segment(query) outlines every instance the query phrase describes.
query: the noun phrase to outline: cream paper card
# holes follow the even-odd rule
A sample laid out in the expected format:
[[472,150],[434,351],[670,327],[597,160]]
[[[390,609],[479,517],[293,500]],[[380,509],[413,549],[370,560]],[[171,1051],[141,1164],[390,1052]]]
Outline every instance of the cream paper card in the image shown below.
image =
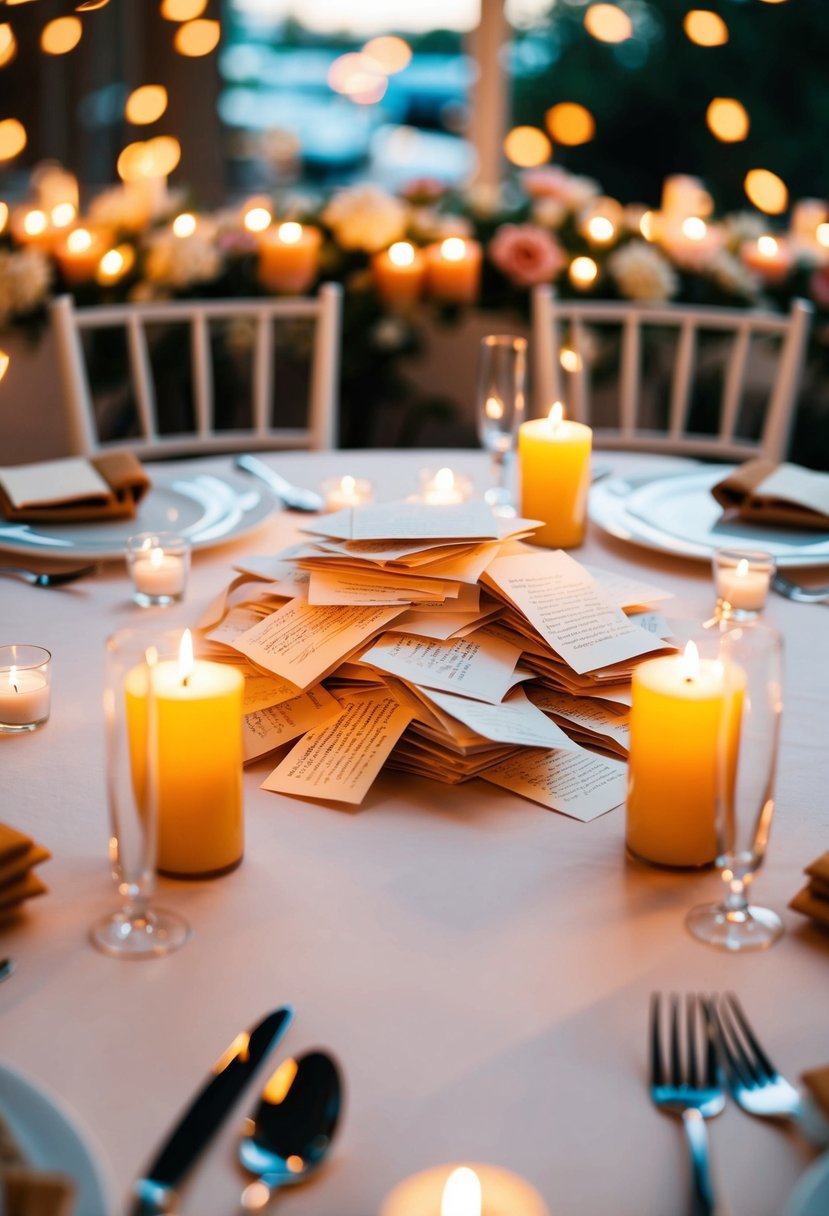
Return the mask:
[[445,583],[434,583],[430,580],[406,577],[399,578],[383,570],[366,574],[352,571],[322,570],[314,568],[311,573],[308,591],[308,603],[314,605],[355,604],[373,606],[396,604],[407,606],[412,603],[442,601],[446,590]]
[[277,706],[284,702],[298,697],[301,691],[291,682],[280,677],[262,674],[245,678],[243,693],[243,714],[248,715],[260,710]]
[[484,634],[444,641],[426,639],[413,635],[386,635],[361,656],[363,662],[411,683],[441,690],[461,693],[465,696],[492,703],[500,702],[514,682],[514,671],[521,652],[516,646]]
[[481,540],[498,538],[499,529],[490,509],[481,501],[473,500],[465,503],[442,505],[430,505],[413,502],[395,502],[345,509],[315,520],[313,532],[343,540],[391,540],[395,541],[461,539]]
[[342,713],[334,722],[308,732],[263,783],[262,788],[275,792],[359,805],[412,717],[411,709],[401,705],[387,689],[340,698]]
[[279,704],[261,708],[244,714],[242,726],[244,764],[249,762],[302,735],[340,716],[342,712],[339,702],[324,689],[319,686]]
[[380,630],[401,612],[400,607],[314,606],[299,599],[292,601],[235,639],[231,645],[258,666],[284,677],[304,690],[316,682],[340,661],[348,657],[372,635]]
[[494,705],[432,690],[427,695],[439,708],[485,738],[498,743],[511,743],[531,747],[572,748],[576,747],[564,731],[527,699],[523,689],[519,687],[510,692],[501,704]]
[[41,504],[62,502],[80,498],[98,498],[109,499],[112,493],[111,487],[85,457],[71,457],[66,459],[0,468],[0,479],[13,506],[19,508]]
[[586,570],[602,589],[609,600],[621,609],[637,607],[660,602],[673,597],[673,593],[624,574],[594,567],[582,562],[582,569]]
[[534,556],[497,558],[487,569],[485,579],[495,584],[518,608],[561,658],[579,675],[664,648],[662,642],[630,622],[623,612],[611,602],[581,565],[561,550]]
[[629,712],[627,708],[590,697],[573,697],[567,694],[537,688],[532,691],[532,701],[539,709],[556,715],[597,735],[609,737],[627,752],[629,746]]
[[484,779],[552,809],[584,822],[591,821],[620,805],[625,801],[627,767],[624,762],[598,756],[584,749],[546,751],[530,750],[521,752],[481,774]]

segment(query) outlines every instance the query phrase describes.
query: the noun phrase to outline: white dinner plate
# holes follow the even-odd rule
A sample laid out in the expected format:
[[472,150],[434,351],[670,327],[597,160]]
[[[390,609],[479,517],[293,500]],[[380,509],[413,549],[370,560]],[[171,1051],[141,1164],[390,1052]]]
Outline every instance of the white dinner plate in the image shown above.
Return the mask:
[[826,1216],[829,1211],[829,1152],[821,1157],[802,1175],[791,1194],[785,1208],[784,1216]]
[[598,526],[615,537],[658,551],[699,560],[708,560],[717,548],[727,547],[763,549],[771,553],[780,567],[802,567],[829,564],[829,532],[774,528],[733,520],[721,523],[722,509],[710,493],[713,485],[727,475],[729,468],[722,466],[705,466],[692,472],[654,478],[613,478],[594,485],[590,491],[589,516]]
[[150,470],[152,487],[141,502],[134,518],[108,521],[59,524],[22,524],[0,520],[0,550],[22,554],[77,559],[105,560],[123,557],[128,537],[141,532],[173,531],[187,538],[194,548],[202,548],[239,537],[266,519],[276,506],[276,501],[266,488],[259,488],[248,478],[225,470],[221,474],[189,472],[155,467]]
[[89,1147],[66,1111],[61,1109],[53,1098],[4,1065],[0,1065],[0,1112],[26,1162],[35,1168],[61,1173],[70,1176],[76,1184],[76,1196],[73,1211],[78,1216],[107,1216],[116,1209],[108,1199],[110,1188]]

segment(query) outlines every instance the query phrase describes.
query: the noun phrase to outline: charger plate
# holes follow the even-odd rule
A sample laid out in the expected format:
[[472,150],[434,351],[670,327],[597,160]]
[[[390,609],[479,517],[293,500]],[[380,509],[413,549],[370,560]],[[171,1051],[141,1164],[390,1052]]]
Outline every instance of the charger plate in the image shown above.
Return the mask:
[[240,537],[264,521],[278,505],[266,488],[259,489],[246,477],[227,471],[219,473],[200,473],[152,467],[152,487],[140,504],[133,519],[64,524],[25,524],[0,521],[0,551],[47,557],[100,560],[120,558],[125,552],[127,539],[136,533],[170,531],[187,538],[193,548],[204,548]]
[[780,567],[805,567],[829,564],[829,531],[824,532],[767,527],[735,520],[721,522],[722,510],[711,494],[711,488],[731,471],[728,467],[717,465],[669,476],[633,478],[613,478],[591,486],[588,511],[592,521],[612,536],[649,549],[697,560],[709,560],[716,549],[725,547],[762,549],[771,553]]

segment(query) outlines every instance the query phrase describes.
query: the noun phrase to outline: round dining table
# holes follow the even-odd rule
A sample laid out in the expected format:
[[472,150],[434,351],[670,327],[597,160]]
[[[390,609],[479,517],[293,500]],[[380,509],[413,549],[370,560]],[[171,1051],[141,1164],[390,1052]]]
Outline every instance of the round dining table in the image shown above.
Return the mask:
[[[829,848],[829,609],[770,596],[764,616],[785,638],[785,684],[776,810],[767,857],[751,893],[782,916],[785,934],[769,951],[731,955],[692,939],[683,922],[692,905],[719,897],[722,880],[714,869],[681,873],[650,867],[626,856],[623,806],[588,823],[569,818],[478,779],[452,786],[385,768],[357,808],[283,796],[260,788],[277,761],[269,755],[244,768],[245,856],[237,870],[211,880],[157,879],[156,903],[179,912],[193,929],[189,942],[170,956],[130,962],[102,955],[89,942],[89,927],[119,903],[109,866],[102,689],[105,638],[125,626],[177,628],[192,624],[230,580],[240,559],[275,553],[296,540],[307,517],[275,508],[249,532],[194,552],[187,596],[171,608],[136,607],[123,559],[104,562],[86,579],[51,589],[0,579],[0,642],[30,642],[52,651],[52,711],[46,726],[28,735],[0,737],[0,818],[32,836],[53,855],[38,871],[50,889],[3,929],[0,953],[15,960],[15,972],[0,985],[0,1066],[48,1096],[77,1129],[107,1189],[106,1211],[81,1211],[75,1216],[108,1216],[126,1210],[132,1185],[210,1069],[236,1035],[271,1009],[290,1003],[295,1018],[271,1060],[321,1047],[337,1056],[346,1082],[341,1123],[328,1158],[313,1180],[279,1194],[273,1208],[295,1216],[377,1216],[390,1192],[408,1176],[449,1162],[498,1166],[523,1178],[541,1195],[551,1216],[670,1216],[687,1210],[689,1167],[681,1123],[652,1106],[648,1083],[648,1007],[651,994],[737,992],[772,1060],[789,1079],[829,1062],[829,934],[786,906],[804,883],[804,867]],[[732,1104],[708,1124],[719,1183],[735,1216],[781,1216],[799,1179],[821,1153],[798,1129],[747,1115]],[[378,502],[416,493],[420,470],[448,465],[484,490],[490,476],[486,455],[472,450],[267,454],[265,460],[293,483],[312,488],[344,474],[371,480]],[[715,607],[710,564],[627,543],[591,524],[577,560],[642,579],[672,593],[660,607],[668,618],[703,623]],[[180,1216],[233,1213],[250,1178],[237,1161],[243,1119],[254,1107],[267,1066],[237,1104],[179,1187]],[[688,462],[654,455],[601,453],[615,474],[655,475],[684,469]],[[209,457],[180,468],[230,469],[231,457]],[[0,565],[21,564],[18,555],[0,552]]]

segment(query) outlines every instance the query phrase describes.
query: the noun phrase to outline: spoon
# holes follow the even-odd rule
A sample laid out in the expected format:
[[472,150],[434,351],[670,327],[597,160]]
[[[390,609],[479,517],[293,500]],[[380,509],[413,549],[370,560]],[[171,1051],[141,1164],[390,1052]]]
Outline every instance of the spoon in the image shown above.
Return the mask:
[[9,958],[4,958],[0,960],[0,982],[8,978],[13,973],[15,966],[14,961]]
[[246,1120],[239,1152],[241,1164],[260,1179],[245,1188],[240,1200],[240,1211],[244,1213],[262,1211],[276,1189],[304,1181],[319,1167],[328,1152],[337,1126],[342,1100],[342,1081],[337,1062],[326,1052],[314,1051],[297,1058],[286,1059],[272,1075],[264,1088],[258,1105],[251,1119]]
[[318,512],[323,509],[324,501],[316,492],[295,486],[254,455],[244,454],[237,457],[235,461],[236,466],[265,482],[285,507],[291,510],[310,512]]

